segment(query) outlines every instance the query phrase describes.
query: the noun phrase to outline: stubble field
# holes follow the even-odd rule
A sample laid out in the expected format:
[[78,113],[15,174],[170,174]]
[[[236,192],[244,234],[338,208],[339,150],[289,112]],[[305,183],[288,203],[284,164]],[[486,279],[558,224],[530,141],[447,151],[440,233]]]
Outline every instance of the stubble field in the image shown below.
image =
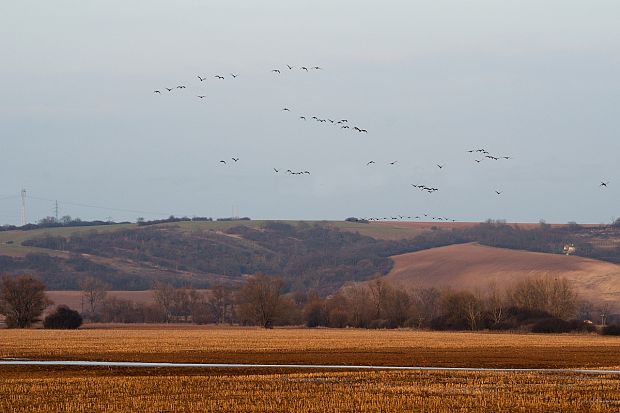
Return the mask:
[[[620,410],[620,376],[610,374],[540,373],[405,371],[305,371],[281,369],[271,370],[256,368],[210,370],[206,369],[0,366],[0,411],[16,412],[177,411],[273,412],[290,411],[328,412],[389,411],[593,411],[610,412]],[[122,328],[108,326],[103,328],[68,331],[28,330],[0,330],[0,358],[10,358],[178,362],[370,365],[520,368],[584,368],[617,369],[620,365],[620,339],[590,335],[551,335],[349,330],[274,329],[153,326]]]

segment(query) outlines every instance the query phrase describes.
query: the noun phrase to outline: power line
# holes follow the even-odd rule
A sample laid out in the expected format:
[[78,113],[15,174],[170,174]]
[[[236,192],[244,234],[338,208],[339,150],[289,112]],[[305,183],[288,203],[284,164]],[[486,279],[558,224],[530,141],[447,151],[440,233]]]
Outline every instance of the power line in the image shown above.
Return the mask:
[[134,213],[154,215],[168,216],[173,214],[166,212],[159,212],[139,210],[117,208],[86,204],[73,202],[63,201],[57,201],[57,200],[40,197],[35,197],[27,194],[27,198],[35,200],[54,202],[57,202],[61,204],[90,208],[106,210],[119,212]]

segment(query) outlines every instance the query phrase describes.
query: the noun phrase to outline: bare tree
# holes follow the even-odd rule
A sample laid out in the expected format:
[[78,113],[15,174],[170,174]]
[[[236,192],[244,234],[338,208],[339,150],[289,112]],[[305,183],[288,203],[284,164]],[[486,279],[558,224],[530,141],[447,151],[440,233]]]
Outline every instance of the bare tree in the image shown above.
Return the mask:
[[164,283],[157,282],[154,286],[154,298],[156,302],[161,309],[164,317],[164,322],[169,323],[171,318],[175,301],[175,297],[176,291],[171,285]]
[[548,283],[544,277],[530,277],[519,281],[515,285],[512,289],[510,296],[513,303],[516,307],[528,310],[547,311],[548,295]]
[[472,293],[468,291],[456,291],[444,290],[442,293],[442,317],[444,326],[453,329],[461,329],[468,328],[471,330],[475,330],[479,327],[479,323],[481,319],[482,307],[480,300]]
[[375,312],[376,311],[371,301],[369,289],[363,285],[355,284],[348,284],[342,288],[341,292],[348,304],[349,324],[355,327],[367,327],[372,319]]
[[387,296],[388,287],[386,281],[379,275],[375,275],[375,277],[370,281],[368,285],[371,299],[375,309],[375,313],[374,317],[378,319],[382,318],[382,310],[384,306]]
[[505,317],[505,306],[506,301],[505,294],[502,293],[495,282],[490,282],[486,290],[486,296],[484,300],[484,307],[491,317],[492,321],[496,325],[504,321]]
[[601,320],[601,326],[606,326],[607,320],[608,317],[611,311],[611,305],[608,303],[604,303],[597,309],[599,313]]
[[403,325],[407,319],[409,319],[411,312],[411,299],[408,293],[400,289],[395,288],[388,284],[386,294],[386,298],[383,303],[383,307],[382,312],[385,318],[388,320],[389,326],[395,327],[399,327]]
[[591,302],[586,300],[582,300],[579,304],[578,316],[581,321],[592,321],[593,317],[594,306]]
[[52,302],[45,296],[45,285],[39,281],[30,276],[19,276],[14,278],[4,277],[0,283],[0,314],[5,315],[7,326],[11,328],[25,328],[30,326],[37,321],[45,309]]
[[87,277],[81,282],[82,296],[82,300],[86,303],[87,307],[86,312],[88,317],[92,320],[96,320],[101,306],[107,294],[108,285],[93,277]]
[[472,294],[464,296],[463,306],[463,310],[465,314],[468,321],[470,330],[477,330],[480,321],[482,317],[482,303],[480,299]]
[[577,295],[567,279],[563,278],[554,278],[550,283],[549,290],[548,311],[554,316],[559,318],[566,319],[573,317],[577,311]]
[[561,278],[539,277],[533,278],[534,277],[521,280],[517,282],[510,294],[513,304],[523,309],[541,311],[545,311],[558,318],[566,319],[575,315],[577,308],[577,295],[567,279]]
[[196,298],[196,295],[190,291],[196,292],[192,289],[189,290],[184,288],[175,288],[172,297],[172,301],[171,314],[176,317],[183,317],[184,321],[188,322],[188,318],[191,314],[192,298]]
[[242,305],[242,311],[248,320],[265,328],[271,328],[281,306],[283,283],[281,279],[267,276],[262,274],[259,274],[248,278],[247,282],[242,286],[239,292],[239,298]]
[[439,313],[441,297],[441,293],[435,286],[430,288],[423,288],[415,290],[414,291],[412,296],[414,301],[414,312],[417,319],[418,327],[427,326]]
[[233,297],[233,293],[231,287],[222,283],[218,283],[211,289],[208,301],[212,309],[214,318],[216,323],[220,324],[232,321]]

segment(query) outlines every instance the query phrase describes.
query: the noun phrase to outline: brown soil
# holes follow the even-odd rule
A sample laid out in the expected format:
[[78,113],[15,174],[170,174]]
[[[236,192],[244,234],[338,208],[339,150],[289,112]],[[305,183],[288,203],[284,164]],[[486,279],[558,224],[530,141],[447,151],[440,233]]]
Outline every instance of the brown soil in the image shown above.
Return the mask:
[[520,278],[542,276],[563,277],[571,281],[581,297],[594,302],[617,301],[620,296],[620,265],[581,257],[513,250],[482,246],[478,244],[472,243],[436,248],[392,257],[395,265],[386,278],[407,288],[426,287],[449,287],[455,289],[483,289],[493,282],[500,287],[509,285]]

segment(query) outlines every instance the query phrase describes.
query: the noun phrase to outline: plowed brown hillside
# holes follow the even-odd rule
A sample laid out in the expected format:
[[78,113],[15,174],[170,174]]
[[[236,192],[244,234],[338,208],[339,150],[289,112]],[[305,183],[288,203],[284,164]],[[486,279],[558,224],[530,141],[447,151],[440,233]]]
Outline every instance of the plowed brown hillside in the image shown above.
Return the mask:
[[483,288],[494,282],[501,287],[528,276],[540,276],[563,277],[571,281],[581,297],[595,302],[608,301],[617,301],[620,297],[620,265],[581,257],[513,250],[483,246],[474,243],[436,248],[392,257],[395,264],[387,279],[406,287],[449,287],[455,289],[470,289]]

